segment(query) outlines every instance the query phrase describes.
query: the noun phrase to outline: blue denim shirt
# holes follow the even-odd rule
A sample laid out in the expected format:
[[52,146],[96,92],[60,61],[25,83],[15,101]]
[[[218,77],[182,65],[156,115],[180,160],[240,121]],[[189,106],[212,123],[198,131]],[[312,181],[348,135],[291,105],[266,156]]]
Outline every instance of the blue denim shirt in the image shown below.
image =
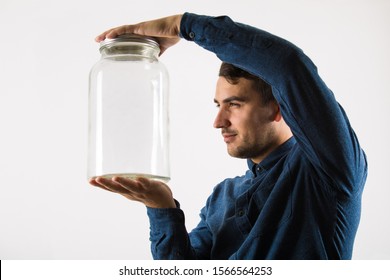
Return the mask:
[[150,236],[153,258],[158,259],[351,259],[353,245],[360,218],[362,193],[367,174],[366,158],[351,127],[344,111],[318,74],[316,67],[304,53],[290,42],[253,27],[234,22],[228,17],[209,17],[185,13],[181,22],[181,36],[216,54],[221,60],[235,65],[263,79],[272,86],[273,93],[280,106],[284,119],[291,129],[294,136],[274,151],[257,166],[249,159],[246,175],[225,180],[215,187],[200,214],[200,223],[189,234],[185,228],[184,213],[179,209],[147,209],[150,222]]

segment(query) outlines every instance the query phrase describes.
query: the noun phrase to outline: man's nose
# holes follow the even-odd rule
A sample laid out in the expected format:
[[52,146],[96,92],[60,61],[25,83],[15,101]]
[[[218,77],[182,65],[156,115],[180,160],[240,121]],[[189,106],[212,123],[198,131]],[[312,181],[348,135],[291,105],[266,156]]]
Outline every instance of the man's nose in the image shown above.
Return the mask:
[[223,110],[219,110],[217,115],[214,121],[214,125],[213,123],[214,128],[225,128],[230,126],[230,122],[227,115]]

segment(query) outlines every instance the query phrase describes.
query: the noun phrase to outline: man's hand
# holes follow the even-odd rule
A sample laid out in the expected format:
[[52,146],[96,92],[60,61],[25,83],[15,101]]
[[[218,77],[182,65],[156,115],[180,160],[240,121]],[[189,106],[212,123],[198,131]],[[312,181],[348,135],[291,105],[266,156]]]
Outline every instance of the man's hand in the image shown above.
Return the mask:
[[169,187],[165,184],[161,182],[144,178],[138,178],[134,180],[121,177],[114,177],[111,179],[100,177],[98,177],[90,180],[90,184],[112,192],[114,192],[122,195],[128,199],[141,202],[146,206],[152,208],[177,208],[171,191]]
[[183,15],[176,15],[163,18],[131,25],[125,25],[113,28],[108,30],[104,32],[100,35],[95,38],[96,41],[99,42],[107,38],[111,39],[123,34],[136,34],[146,36],[154,37],[157,39],[160,46],[160,55],[168,48],[179,42],[180,23]]

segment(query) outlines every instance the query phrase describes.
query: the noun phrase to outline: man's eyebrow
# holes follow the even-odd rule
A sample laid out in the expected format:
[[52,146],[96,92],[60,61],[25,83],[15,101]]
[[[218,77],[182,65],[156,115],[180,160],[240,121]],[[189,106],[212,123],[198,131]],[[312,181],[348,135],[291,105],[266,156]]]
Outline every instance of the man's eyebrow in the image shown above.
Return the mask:
[[[232,96],[227,98],[223,100],[222,99],[222,103],[228,103],[233,101],[246,102],[247,100],[247,98],[235,96]],[[220,104],[219,103],[216,99],[215,100],[214,98],[214,103]]]

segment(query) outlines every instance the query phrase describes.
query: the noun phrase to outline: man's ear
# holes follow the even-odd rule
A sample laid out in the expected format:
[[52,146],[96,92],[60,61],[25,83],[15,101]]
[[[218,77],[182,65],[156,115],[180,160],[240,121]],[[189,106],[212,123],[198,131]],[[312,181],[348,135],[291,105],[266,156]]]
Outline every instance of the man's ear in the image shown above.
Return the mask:
[[276,121],[277,122],[281,121],[282,117],[282,116],[279,104],[276,102],[270,102],[269,106],[272,108],[272,121]]

